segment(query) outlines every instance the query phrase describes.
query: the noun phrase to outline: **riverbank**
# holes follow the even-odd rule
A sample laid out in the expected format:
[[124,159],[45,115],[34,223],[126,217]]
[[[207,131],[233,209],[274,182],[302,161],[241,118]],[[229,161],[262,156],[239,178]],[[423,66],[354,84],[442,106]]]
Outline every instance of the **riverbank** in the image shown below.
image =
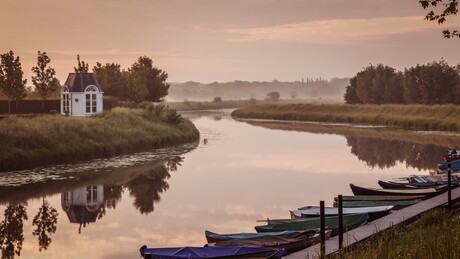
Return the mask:
[[32,118],[21,118],[12,116],[4,119],[0,125],[0,142],[3,146],[0,150],[0,171],[7,171],[60,163],[67,163],[98,158],[109,157],[117,155],[148,150],[181,144],[194,141],[199,138],[199,133],[195,126],[188,120],[182,118],[172,110],[166,108],[161,105],[140,109],[117,108],[94,116],[82,118],[53,115],[45,115]]
[[332,256],[332,258],[430,258],[456,258],[460,253],[460,219],[459,215],[444,209],[436,209],[425,214],[416,222],[412,225],[407,226],[403,225],[398,226],[376,235],[364,242],[359,244],[351,251],[345,251],[340,255]]
[[297,104],[275,105],[270,104],[266,105],[255,105],[244,107],[233,112],[232,116],[239,118],[262,119],[309,121],[321,122],[344,123],[376,125],[395,127],[412,130],[435,131],[460,131],[460,106],[454,105],[435,105],[431,106],[423,105],[356,105],[334,104]]

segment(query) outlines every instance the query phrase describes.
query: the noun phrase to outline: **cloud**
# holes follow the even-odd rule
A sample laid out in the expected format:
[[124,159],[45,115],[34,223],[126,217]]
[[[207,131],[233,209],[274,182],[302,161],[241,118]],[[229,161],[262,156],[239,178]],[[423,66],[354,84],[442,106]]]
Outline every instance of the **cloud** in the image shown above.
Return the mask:
[[332,44],[357,43],[367,40],[387,38],[392,35],[403,34],[413,32],[420,32],[427,29],[440,28],[436,23],[431,23],[424,21],[424,16],[411,16],[407,17],[389,17],[366,19],[337,19],[312,21],[268,27],[261,27],[245,29],[227,29],[222,31],[231,35],[229,41],[243,42],[264,41],[274,41],[304,43],[328,43]]

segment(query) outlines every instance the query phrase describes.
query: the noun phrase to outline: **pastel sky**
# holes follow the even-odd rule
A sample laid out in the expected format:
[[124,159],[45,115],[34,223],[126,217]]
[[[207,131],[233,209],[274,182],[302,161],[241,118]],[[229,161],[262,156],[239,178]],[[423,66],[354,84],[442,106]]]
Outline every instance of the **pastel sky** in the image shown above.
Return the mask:
[[13,50],[21,59],[26,78],[30,78],[30,69],[36,62],[37,50],[46,51],[52,60],[51,66],[56,69],[58,78],[63,81],[76,64],[76,54],[92,66],[97,63],[115,62],[127,69],[141,54],[153,58],[155,66],[168,72],[170,82],[198,81],[203,82],[243,80],[254,81],[294,81],[306,77],[322,77],[328,79],[335,77],[351,77],[368,65],[382,63],[399,69],[442,59],[453,65],[460,62],[460,40],[441,38],[443,26],[456,29],[460,27],[460,17],[449,18],[445,25],[440,26],[433,22],[424,21],[425,10],[421,8],[417,0],[390,1],[386,0],[130,0],[0,0],[0,54]]

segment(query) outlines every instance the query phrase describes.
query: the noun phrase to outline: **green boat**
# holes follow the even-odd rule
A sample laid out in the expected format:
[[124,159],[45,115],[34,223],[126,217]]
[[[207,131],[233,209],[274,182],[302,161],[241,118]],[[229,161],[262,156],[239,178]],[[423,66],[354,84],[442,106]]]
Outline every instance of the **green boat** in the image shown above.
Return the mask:
[[[258,232],[274,232],[290,230],[299,231],[303,230],[316,229],[320,228],[320,218],[301,218],[299,219],[294,219],[268,220],[266,225],[260,226],[256,226],[255,229]],[[350,230],[360,226],[368,222],[369,218],[368,214],[352,214],[343,216],[344,231]],[[332,230],[332,235],[336,235],[338,232],[338,219],[337,215],[332,217],[325,217],[325,223],[326,227]]]
[[[364,207],[383,206],[394,206],[394,208],[392,208],[397,210],[408,206],[413,205],[421,201],[421,199],[414,199],[410,200],[399,200],[391,201],[387,200],[387,201],[383,200],[379,201],[366,200],[346,201],[342,201],[343,207],[346,208]],[[338,207],[338,202],[334,202],[333,205],[334,207]]]

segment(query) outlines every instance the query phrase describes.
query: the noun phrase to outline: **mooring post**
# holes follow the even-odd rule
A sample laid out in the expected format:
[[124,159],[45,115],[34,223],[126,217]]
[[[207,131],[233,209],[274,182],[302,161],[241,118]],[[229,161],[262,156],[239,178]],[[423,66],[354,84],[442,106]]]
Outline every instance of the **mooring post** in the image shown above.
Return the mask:
[[448,177],[447,181],[448,189],[448,208],[451,209],[452,209],[452,205],[451,192],[451,165],[449,162],[448,167],[448,173],[447,177]]
[[320,228],[321,246],[321,257],[324,258],[325,254],[325,242],[326,238],[325,233],[325,205],[324,201],[320,201]]
[[339,236],[339,249],[340,251],[343,247],[343,209],[343,197],[342,195],[338,195],[338,222],[339,230],[338,228]]

